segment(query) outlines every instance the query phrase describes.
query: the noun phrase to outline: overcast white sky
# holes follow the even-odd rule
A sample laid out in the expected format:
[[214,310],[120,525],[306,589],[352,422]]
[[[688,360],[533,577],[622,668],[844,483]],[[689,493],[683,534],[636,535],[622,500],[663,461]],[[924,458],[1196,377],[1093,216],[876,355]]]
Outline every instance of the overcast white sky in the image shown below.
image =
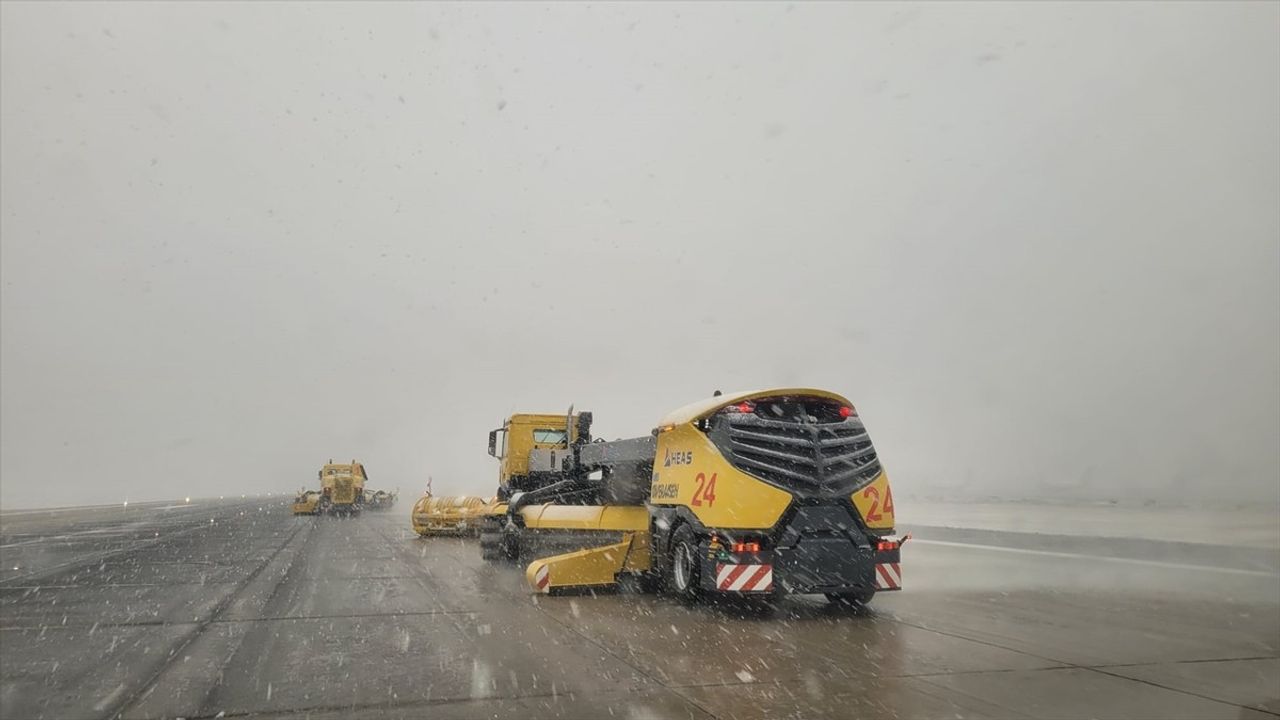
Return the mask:
[[510,412],[591,409],[604,436],[643,435],[669,410],[720,389],[807,384],[851,395],[867,421],[900,494],[1237,501],[1280,497],[1280,3],[515,5],[4,2],[0,10],[0,505],[22,507],[298,489],[328,457],[366,461],[374,484],[416,494],[431,474],[438,492],[492,493],[497,472],[484,438]]

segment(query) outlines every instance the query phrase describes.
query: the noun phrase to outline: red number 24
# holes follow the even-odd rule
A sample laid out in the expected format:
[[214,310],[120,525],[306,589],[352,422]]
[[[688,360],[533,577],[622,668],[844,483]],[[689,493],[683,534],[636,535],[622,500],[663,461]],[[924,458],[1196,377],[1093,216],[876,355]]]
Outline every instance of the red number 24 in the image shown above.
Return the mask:
[[704,504],[704,500],[707,506],[712,506],[716,498],[715,494],[716,472],[707,479],[706,474],[699,472],[694,480],[699,484],[692,497],[691,504],[695,506],[700,506]]
[[[862,494],[864,498],[870,498],[872,503],[865,519],[868,522],[876,522],[880,521],[884,518],[879,511],[881,508],[878,488],[871,486],[865,489]],[[891,492],[886,486],[884,504],[882,509],[886,512],[892,514],[894,510]]]

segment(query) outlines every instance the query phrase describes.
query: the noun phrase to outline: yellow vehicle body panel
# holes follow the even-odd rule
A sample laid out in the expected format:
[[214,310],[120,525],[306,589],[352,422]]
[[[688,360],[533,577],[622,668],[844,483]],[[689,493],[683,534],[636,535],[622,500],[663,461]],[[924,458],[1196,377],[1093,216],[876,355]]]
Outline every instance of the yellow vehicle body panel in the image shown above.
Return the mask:
[[534,529],[625,531],[648,531],[650,519],[648,511],[644,506],[609,505],[605,506],[584,506],[545,504],[521,508],[519,512],[526,527]]
[[774,526],[791,502],[791,494],[743,472],[732,466],[702,431],[689,422],[659,433],[649,500],[655,505],[686,506],[706,527],[728,529],[768,529]]
[[[686,506],[705,526],[728,529],[765,529],[773,527],[791,502],[791,494],[739,470],[731,465],[695,423],[728,406],[755,399],[783,396],[823,397],[853,408],[852,402],[840,394],[812,388],[782,388],[766,390],[730,393],[688,405],[667,415],[660,424],[650,499],[654,505]],[[894,510],[888,478],[882,470],[869,484],[856,491],[850,498],[868,529],[888,534],[894,530]]]
[[624,572],[643,572],[650,569],[651,558],[648,531],[625,533],[622,541],[536,560],[526,568],[526,580],[535,592],[549,593],[558,589],[608,586],[616,583],[618,574]]
[[872,530],[883,531],[888,534],[893,533],[895,522],[893,500],[887,476],[883,470],[870,483],[854,492],[851,499],[867,527]]

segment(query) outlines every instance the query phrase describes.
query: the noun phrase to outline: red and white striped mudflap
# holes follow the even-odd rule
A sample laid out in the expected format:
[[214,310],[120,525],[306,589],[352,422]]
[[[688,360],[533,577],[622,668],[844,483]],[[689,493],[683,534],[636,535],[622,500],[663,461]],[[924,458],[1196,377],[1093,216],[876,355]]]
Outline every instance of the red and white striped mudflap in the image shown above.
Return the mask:
[[773,590],[772,565],[752,564],[722,564],[717,564],[716,588],[721,591],[740,592],[764,592]]
[[544,563],[535,573],[534,578],[534,588],[536,592],[545,593],[549,593],[549,564]]
[[880,563],[875,565],[876,576],[875,581],[875,588],[882,591],[887,590],[900,590],[902,585],[902,577],[899,563]]

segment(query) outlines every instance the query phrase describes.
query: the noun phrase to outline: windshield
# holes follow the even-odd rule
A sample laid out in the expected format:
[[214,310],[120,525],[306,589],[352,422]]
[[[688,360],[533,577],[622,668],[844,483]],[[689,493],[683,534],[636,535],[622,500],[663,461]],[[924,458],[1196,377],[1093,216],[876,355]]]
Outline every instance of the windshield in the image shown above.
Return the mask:
[[527,720],[1280,720],[1280,0],[1192,2],[687,2],[318,2],[44,2],[0,0],[0,719]]
[[562,444],[565,442],[566,432],[562,430],[540,429],[533,430],[533,442],[541,444]]

